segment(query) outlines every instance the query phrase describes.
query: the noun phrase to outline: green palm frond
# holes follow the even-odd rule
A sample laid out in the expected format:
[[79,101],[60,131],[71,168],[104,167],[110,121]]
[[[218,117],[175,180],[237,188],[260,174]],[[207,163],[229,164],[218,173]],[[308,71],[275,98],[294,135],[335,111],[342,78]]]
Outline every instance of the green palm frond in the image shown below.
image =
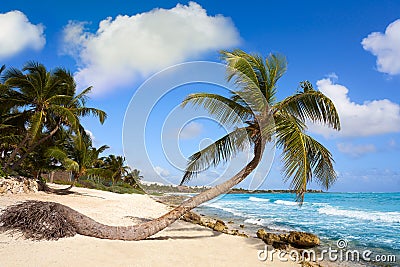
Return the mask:
[[313,170],[313,178],[317,180],[317,182],[321,185],[326,189],[329,189],[331,185],[335,182],[337,178],[337,174],[335,171],[333,166],[334,162],[333,157],[329,150],[317,141],[311,137],[307,135],[307,143],[309,147],[309,152],[311,158],[310,163]]
[[81,106],[85,106],[86,103],[89,97],[88,94],[91,92],[92,88],[91,86],[87,88],[82,91],[82,92],[75,96],[75,100],[80,102],[81,104]]
[[233,80],[233,81],[237,88],[233,93],[241,98],[251,109],[254,113],[261,113],[267,108],[267,104],[266,99],[260,87],[259,74],[257,73],[261,70],[256,69],[246,57],[247,57],[243,51],[239,50],[234,50],[233,52],[221,51],[221,55],[223,60],[227,63],[227,80],[229,81]]
[[61,162],[65,160],[68,156],[66,152],[62,150],[58,147],[51,147],[47,149],[45,155],[48,157],[52,157]]
[[77,115],[70,109],[66,107],[58,105],[51,105],[50,108],[53,114],[54,114],[61,118],[61,121],[66,125],[70,126],[73,130],[77,131],[79,127],[79,119]]
[[74,108],[74,112],[80,117],[84,117],[90,115],[91,115],[98,118],[101,124],[103,124],[105,121],[107,117],[107,113],[102,110],[94,108],[86,107],[83,107],[75,109]]
[[248,147],[249,143],[249,131],[246,126],[243,128],[238,128],[216,141],[212,144],[203,149],[189,157],[189,161],[185,170],[185,173],[182,179],[181,184],[188,182],[191,178],[195,177],[198,173],[208,169],[208,168],[212,166],[217,166],[221,162],[227,162],[231,157],[244,150]]
[[305,191],[306,193],[307,185],[314,178],[327,189],[335,181],[337,176],[333,167],[333,159],[331,154],[324,146],[308,135],[304,133],[305,127],[304,123],[290,114],[279,113],[275,116],[276,134],[277,146],[282,148],[283,173],[286,181],[292,178],[290,186],[297,192],[298,201],[303,202]]
[[304,125],[301,123],[294,117],[289,114],[285,115],[280,114],[275,117],[277,147],[283,148],[282,155],[284,179],[286,181],[292,178],[290,187],[297,191],[296,192],[301,202],[303,199],[307,184],[311,180],[312,176],[311,168],[308,150],[307,151],[306,137],[304,133]]
[[220,51],[221,57],[227,64],[228,67],[227,72],[227,81],[231,81],[233,78],[235,83],[239,88],[243,87],[247,87],[250,83],[250,87],[259,86],[258,82],[259,82],[256,72],[254,70],[252,65],[246,57],[250,56],[241,50],[237,49],[232,52],[224,51]]
[[340,125],[339,116],[335,107],[333,103],[329,98],[319,91],[314,90],[309,82],[305,81],[307,82],[300,83],[303,90],[299,92],[292,96],[288,97],[274,106],[275,110],[281,110],[285,112],[289,113],[305,122],[309,120],[313,122],[319,122],[327,125],[337,130],[340,130]]
[[31,137],[31,142],[33,142],[35,138],[41,131],[43,124],[44,115],[43,112],[39,111],[41,112],[36,112],[32,117],[30,121],[30,124],[29,133]]
[[207,93],[198,93],[194,94],[191,94],[184,99],[181,105],[183,108],[189,104],[195,106],[204,108],[210,115],[217,119],[219,123],[224,124],[235,125],[246,121],[254,118],[254,115],[250,109],[246,107],[239,104],[232,100],[220,95]]

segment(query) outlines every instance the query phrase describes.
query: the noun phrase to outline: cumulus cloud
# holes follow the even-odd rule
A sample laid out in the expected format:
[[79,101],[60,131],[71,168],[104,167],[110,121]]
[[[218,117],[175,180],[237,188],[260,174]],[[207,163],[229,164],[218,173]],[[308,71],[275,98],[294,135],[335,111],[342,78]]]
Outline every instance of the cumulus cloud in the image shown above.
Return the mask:
[[169,176],[170,174],[170,172],[166,169],[161,168],[163,167],[157,166],[155,168],[154,166],[154,171],[159,175],[163,177]]
[[202,133],[203,129],[203,125],[200,123],[198,123],[193,121],[185,125],[185,126],[182,130],[179,135],[180,138],[185,139],[193,139],[200,135]]
[[103,94],[130,84],[137,78],[160,70],[165,67],[197,57],[206,52],[232,47],[238,45],[240,41],[240,36],[231,19],[221,15],[209,16],[204,8],[194,2],[189,2],[188,6],[179,4],[175,7],[170,9],[163,9],[159,8],[143,13],[131,16],[119,15],[114,19],[110,17],[101,21],[95,34],[86,31],[84,22],[71,22],[64,28],[64,46],[61,52],[74,56],[80,67],[76,75],[76,79],[81,86],[94,85],[94,94]]
[[377,65],[378,71],[392,75],[400,74],[400,18],[392,23],[386,28],[385,33],[375,32],[372,33],[362,40],[362,44],[364,49],[370,52],[377,57]]
[[44,28],[42,24],[35,25],[30,22],[24,13],[16,10],[5,13],[0,13],[0,59],[10,57],[15,55],[24,50],[28,49],[39,50],[43,48],[46,42],[44,34]]
[[400,132],[400,105],[394,103],[387,99],[367,101],[361,104],[356,103],[351,100],[348,95],[349,90],[345,86],[333,83],[331,79],[328,78],[317,81],[318,89],[332,100],[338,111],[341,123],[341,131],[337,132],[328,128],[313,124],[309,126],[310,131],[316,133],[324,135],[326,137],[332,137],[343,136],[347,137],[366,136],[370,136],[388,133]]
[[92,132],[88,130],[85,130],[86,133],[94,143],[95,139],[95,138]]
[[346,154],[347,154],[353,157],[359,157],[366,154],[376,152],[376,148],[373,144],[355,145],[351,143],[338,143],[337,146],[338,150],[343,153]]

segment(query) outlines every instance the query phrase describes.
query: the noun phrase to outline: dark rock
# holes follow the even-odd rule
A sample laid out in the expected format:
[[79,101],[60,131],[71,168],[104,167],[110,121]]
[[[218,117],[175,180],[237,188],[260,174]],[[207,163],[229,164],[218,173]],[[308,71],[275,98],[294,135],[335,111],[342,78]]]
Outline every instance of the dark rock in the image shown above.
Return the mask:
[[236,235],[247,238],[249,237],[247,234],[243,233],[239,233]]
[[273,241],[272,244],[273,248],[282,250],[286,250],[287,249],[289,245],[285,242],[279,241]]
[[244,224],[238,225],[241,227],[239,228],[244,228],[245,227]]
[[263,229],[259,229],[257,232],[257,237],[263,240],[266,244],[270,245],[274,244],[272,243],[276,241],[278,242],[282,242],[281,241],[280,237],[276,234],[267,232]]
[[296,248],[311,248],[319,245],[320,244],[320,240],[316,235],[309,233],[293,231],[291,232],[290,232],[287,238],[287,242]]
[[233,221],[228,221],[227,223],[229,224],[233,224],[235,222]]
[[193,212],[188,211],[190,212],[185,213],[182,217],[183,220],[189,222],[197,224],[201,224],[201,217],[197,214]]
[[216,232],[217,231],[221,232],[227,228],[224,222],[220,220],[216,220],[216,221],[213,228]]
[[239,233],[239,231],[235,229],[231,230],[228,232],[230,235],[238,235]]

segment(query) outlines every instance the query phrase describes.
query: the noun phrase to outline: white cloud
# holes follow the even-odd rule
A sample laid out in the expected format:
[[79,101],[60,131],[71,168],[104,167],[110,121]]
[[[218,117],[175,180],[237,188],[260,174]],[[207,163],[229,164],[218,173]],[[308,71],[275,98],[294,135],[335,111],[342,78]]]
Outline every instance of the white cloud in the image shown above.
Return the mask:
[[159,175],[163,177],[169,176],[170,174],[170,172],[166,169],[161,168],[163,167],[157,166],[155,168],[154,166],[154,171]]
[[26,49],[39,50],[43,48],[46,42],[44,34],[44,28],[42,24],[35,25],[31,23],[28,19],[25,14],[16,10],[5,13],[0,13],[0,59],[9,57],[13,56]]
[[364,49],[370,52],[377,57],[377,67],[379,71],[392,75],[400,74],[400,18],[392,23],[386,28],[385,33],[375,32],[372,33],[362,40],[362,44]]
[[337,146],[338,150],[343,153],[346,154],[347,154],[353,157],[359,157],[365,154],[370,153],[376,152],[376,147],[372,144],[359,145],[355,145],[351,143],[338,143]]
[[86,134],[90,137],[93,142],[95,141],[95,138],[92,132],[88,130],[85,130]]
[[332,100],[338,111],[342,129],[338,132],[328,128],[313,124],[309,128],[311,132],[322,134],[326,137],[345,136],[345,137],[366,136],[370,136],[388,133],[400,132],[400,106],[387,99],[379,100],[366,101],[362,104],[358,104],[352,101],[351,100],[348,95],[349,90],[344,85],[335,84],[329,79],[322,79],[317,82],[318,89]]
[[203,125],[200,123],[198,123],[193,121],[184,126],[179,135],[179,138],[186,139],[193,139],[197,137],[202,133],[203,129]]
[[240,36],[231,19],[221,15],[211,16],[198,4],[190,1],[188,5],[179,4],[171,9],[163,9],[159,8],[143,13],[131,16],[123,15],[118,15],[115,19],[109,18],[102,20],[96,33],[90,33],[85,30],[85,23],[79,22],[71,22],[64,28],[64,45],[63,52],[75,57],[81,67],[76,74],[76,78],[81,87],[93,85],[95,94],[104,94],[110,91],[130,84],[137,78],[160,70],[165,67],[197,57],[206,52],[232,47],[238,45],[240,41]]

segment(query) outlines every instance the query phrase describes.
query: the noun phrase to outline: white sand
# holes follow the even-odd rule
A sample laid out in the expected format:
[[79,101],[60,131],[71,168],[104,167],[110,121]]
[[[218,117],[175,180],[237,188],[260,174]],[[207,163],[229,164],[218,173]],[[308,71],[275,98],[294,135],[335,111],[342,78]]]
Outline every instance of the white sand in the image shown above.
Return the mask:
[[[263,262],[258,260],[257,255],[258,250],[264,248],[264,243],[258,239],[225,235],[207,228],[181,221],[177,221],[169,227],[147,240],[139,241],[125,241],[105,240],[78,235],[56,241],[36,241],[26,240],[21,237],[12,237],[6,234],[0,234],[0,267],[13,266],[152,266],[295,266],[300,266],[291,262],[284,263],[277,260]],[[78,194],[59,196],[41,192],[33,194],[5,195],[0,195],[0,209],[12,204],[29,199],[58,202],[71,207],[88,216],[102,223],[113,225],[130,225],[139,222],[139,218],[155,218],[167,212],[168,208],[164,205],[155,201],[146,195],[113,194],[113,193],[81,188],[75,188],[72,190]]]

